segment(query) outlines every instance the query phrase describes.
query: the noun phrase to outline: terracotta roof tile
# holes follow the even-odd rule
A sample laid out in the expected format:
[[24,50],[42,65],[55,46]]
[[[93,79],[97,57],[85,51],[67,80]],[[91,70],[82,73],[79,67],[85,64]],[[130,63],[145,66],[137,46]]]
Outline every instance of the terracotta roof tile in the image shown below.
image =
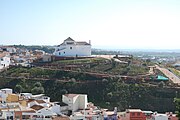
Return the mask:
[[37,103],[41,104],[42,103],[47,103],[43,100],[36,100]]
[[27,103],[33,102],[31,101],[36,101],[33,99],[29,99],[28,98]]
[[70,120],[69,117],[56,117],[54,118],[52,119],[54,120]]
[[38,105],[34,105],[31,107],[29,107],[35,110],[39,110],[45,107]]

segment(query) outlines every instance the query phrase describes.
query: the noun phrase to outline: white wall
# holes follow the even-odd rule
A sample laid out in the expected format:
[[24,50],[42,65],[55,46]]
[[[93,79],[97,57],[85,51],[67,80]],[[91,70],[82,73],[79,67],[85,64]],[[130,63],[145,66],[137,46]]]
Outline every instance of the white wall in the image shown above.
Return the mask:
[[36,112],[36,113],[40,113],[41,114],[45,117],[45,116],[49,116],[58,115],[49,109],[47,108],[43,108],[37,111]]
[[[76,55],[79,56],[91,56],[91,45],[60,45],[62,46],[58,47],[55,48],[55,52],[53,54],[57,56],[66,56],[75,57]],[[72,48],[72,49],[69,48],[73,47]],[[59,54],[60,51],[61,54]],[[60,49],[59,51],[57,50]]]
[[153,115],[153,117],[154,119],[152,120],[168,120],[168,116],[165,114],[156,114],[158,115]]
[[71,98],[66,97],[68,96],[63,95],[62,98],[62,102],[66,103],[67,105],[68,103],[68,110],[73,110],[73,99]]
[[33,102],[29,102],[27,106],[30,108],[31,107],[34,105],[40,105],[35,101],[31,101]]
[[62,113],[66,113],[66,115],[69,107],[67,106],[60,106],[60,112]]
[[[76,113],[70,116],[70,120],[89,120],[88,117],[87,119],[85,114]],[[104,118],[100,115],[91,115],[91,118],[89,119],[94,120],[103,120]]]
[[12,111],[3,111],[2,117],[6,119],[8,118],[6,117],[10,117],[13,116],[14,119],[14,112]]
[[0,58],[0,69],[4,68],[9,67],[11,60],[10,62],[10,57],[5,57],[7,56]]
[[26,99],[30,99],[32,96],[32,94],[30,93],[21,93],[20,96],[22,96]]
[[86,108],[88,103],[87,99],[87,95],[80,94],[78,95],[74,96],[76,97],[70,98],[69,98],[64,95],[63,94],[62,101],[67,104],[68,104],[69,108],[70,111],[71,109],[73,113],[74,112],[78,110],[79,109],[85,109]]
[[16,53],[16,48],[10,47],[8,47],[6,48],[9,53]]
[[57,114],[60,114],[60,105],[54,104],[55,105],[51,107],[51,111]]
[[46,103],[50,102],[50,97],[44,96],[41,100],[45,101]]
[[88,101],[87,100],[87,95],[80,95],[79,98],[79,107],[80,109],[84,109],[87,108]]
[[8,94],[12,94],[12,89],[6,88],[8,89],[1,89],[1,92],[2,102],[6,102],[6,98],[8,97]]
[[50,104],[48,103],[41,103],[37,105],[40,105],[44,107],[50,107]]
[[79,95],[78,95],[74,97],[73,98],[73,108],[72,112],[74,112],[78,110],[79,108],[79,104],[83,104],[84,103],[80,103],[79,100]]

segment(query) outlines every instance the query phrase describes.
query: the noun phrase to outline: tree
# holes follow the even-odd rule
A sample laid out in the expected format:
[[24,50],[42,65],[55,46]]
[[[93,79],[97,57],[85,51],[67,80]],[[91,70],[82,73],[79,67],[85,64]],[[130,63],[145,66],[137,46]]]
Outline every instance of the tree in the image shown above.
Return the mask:
[[15,86],[15,90],[17,93],[21,93],[23,90],[22,86],[18,84]]
[[147,64],[146,63],[142,63],[142,66],[147,66]]
[[116,66],[116,62],[114,58],[111,59],[112,68],[115,68]]
[[107,93],[107,96],[110,98],[114,97],[113,96],[113,94],[114,93],[111,92]]
[[35,87],[31,90],[32,94],[40,94],[44,93],[44,88],[42,87]]
[[175,98],[174,100],[176,107],[176,111],[177,109],[176,114],[177,112],[177,116],[180,120],[180,98]]
[[59,92],[61,92],[61,94],[67,94],[69,92],[65,89],[63,89]]
[[146,62],[149,63],[152,61],[149,59],[147,59]]
[[71,80],[74,84],[76,81],[76,79],[75,78],[71,78]]
[[102,82],[106,84],[108,83],[108,80],[104,78],[103,80],[102,78]]
[[128,60],[128,67],[131,63],[131,60]]
[[40,82],[36,82],[34,85],[34,88],[31,90],[32,94],[40,94],[44,93],[44,89],[41,83]]
[[162,81],[158,84],[158,88],[159,87],[163,88],[165,85],[166,84]]
[[36,82],[34,85],[34,87],[42,87],[42,84],[40,82]]

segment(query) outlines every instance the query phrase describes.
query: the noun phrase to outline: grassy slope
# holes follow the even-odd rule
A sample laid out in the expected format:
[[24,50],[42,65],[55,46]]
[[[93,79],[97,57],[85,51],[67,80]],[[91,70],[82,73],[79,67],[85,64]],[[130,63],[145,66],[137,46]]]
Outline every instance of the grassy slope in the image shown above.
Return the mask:
[[[6,79],[2,78],[0,80],[1,80],[0,84],[1,88],[6,87],[14,88],[17,83],[23,86],[25,92],[31,92],[32,87],[34,83],[38,81],[42,83],[42,84],[45,89],[45,93],[49,96],[55,101],[61,101],[61,95],[66,91],[69,93],[83,93],[88,94],[89,100],[102,107],[106,107],[113,110],[113,107],[117,106],[119,110],[123,110],[130,107],[133,108],[140,108],[144,110],[150,110],[162,112],[169,111],[176,111],[173,102],[177,90],[180,94],[180,89],[168,88],[162,88],[154,85],[154,87],[142,84],[132,83],[128,84],[120,79],[116,78],[111,78],[104,80],[91,76],[81,73],[84,71],[89,71],[102,73],[119,74],[124,74],[128,75],[129,74],[133,75],[138,73],[139,74],[147,73],[148,70],[146,66],[142,65],[143,61],[136,60],[132,61],[130,65],[126,65],[117,63],[116,62],[114,67],[110,60],[102,59],[85,59],[87,60],[81,59],[83,60],[73,60],[56,62],[56,64],[75,64],[90,63],[90,68],[89,66],[80,68],[80,72],[71,72],[56,70],[49,70],[37,68],[12,68],[0,74],[7,77],[13,76],[17,79],[7,78]],[[77,80],[84,80],[82,81],[91,80],[99,80],[92,82],[84,82],[68,81],[72,78],[74,78]],[[40,78],[47,78],[50,80],[43,81],[37,79]],[[57,78],[60,79],[67,80],[67,82],[56,80]],[[29,79],[23,79],[29,76]],[[125,71],[127,73],[122,73]],[[36,78],[36,80],[32,78]]]

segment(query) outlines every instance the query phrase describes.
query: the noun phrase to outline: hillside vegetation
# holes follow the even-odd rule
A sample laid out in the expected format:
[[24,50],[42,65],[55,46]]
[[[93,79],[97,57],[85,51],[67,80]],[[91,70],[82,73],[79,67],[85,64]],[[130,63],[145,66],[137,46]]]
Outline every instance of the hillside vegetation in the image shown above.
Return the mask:
[[[12,67],[6,71],[2,72],[0,75],[0,88],[9,87],[15,89],[15,86],[17,89],[17,85],[22,87],[22,92],[32,92],[37,81],[41,83],[45,94],[51,97],[52,101],[61,101],[62,94],[69,93],[81,93],[88,94],[89,101],[93,102],[97,105],[101,107],[112,109],[117,106],[119,110],[124,110],[128,108],[139,108],[145,110],[159,111],[160,112],[170,111],[175,112],[175,106],[173,101],[175,96],[180,96],[180,89],[176,88],[172,88],[168,87],[166,83],[156,83],[152,85],[147,82],[140,82],[143,80],[133,79],[129,78],[125,80],[120,77],[117,77],[117,75],[132,75],[132,76],[148,74],[149,69],[148,65],[153,64],[148,61],[144,61],[133,58],[122,60],[127,62],[126,64],[115,61],[111,59],[110,60],[101,58],[92,58],[94,59],[69,60],[53,62],[54,63],[38,63],[36,67],[29,68],[17,67]],[[109,76],[104,77],[104,74]],[[96,73],[98,74],[91,74]]]

